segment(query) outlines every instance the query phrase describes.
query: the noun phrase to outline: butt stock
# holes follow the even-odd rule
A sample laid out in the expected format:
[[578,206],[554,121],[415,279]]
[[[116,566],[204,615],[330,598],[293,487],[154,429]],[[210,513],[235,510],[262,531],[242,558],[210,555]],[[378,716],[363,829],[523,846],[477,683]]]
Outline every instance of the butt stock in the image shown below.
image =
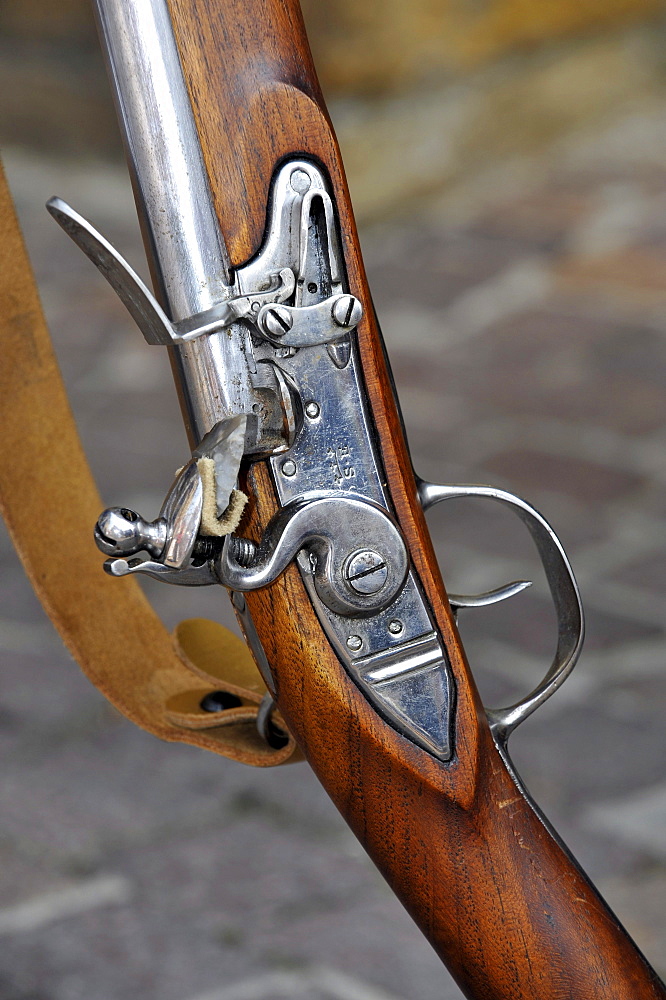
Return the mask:
[[[310,158],[325,169],[334,195],[349,287],[365,306],[357,336],[366,390],[390,498],[417,576],[447,651],[456,692],[453,758],[445,764],[401,735],[373,707],[343,667],[323,631],[295,564],[270,586],[247,594],[247,604],[275,679],[279,709],[324,787],[393,889],[447,965],[467,997],[477,1000],[643,1000],[666,997],[664,988],[608,908],[539,815],[512,774],[505,752],[496,745],[464,656],[428,534],[366,280],[340,156],[316,78],[298,4],[288,0],[169,0],[173,25],[220,226],[234,268],[246,263],[261,247],[271,181],[279,164],[291,156]],[[267,461],[247,466],[245,488],[250,497],[250,525],[243,532],[258,541],[279,506]]]

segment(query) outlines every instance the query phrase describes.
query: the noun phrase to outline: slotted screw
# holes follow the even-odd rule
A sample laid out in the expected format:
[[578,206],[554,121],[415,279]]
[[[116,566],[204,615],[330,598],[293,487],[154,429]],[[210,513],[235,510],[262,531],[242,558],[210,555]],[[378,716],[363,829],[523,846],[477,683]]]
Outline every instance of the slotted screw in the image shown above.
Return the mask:
[[293,324],[293,318],[290,311],[286,308],[279,305],[274,305],[267,309],[263,315],[262,322],[265,331],[268,335],[279,338],[284,336],[291,328]]
[[333,304],[332,309],[332,315],[335,322],[342,327],[352,327],[357,325],[362,316],[362,307],[360,301],[353,295],[346,294],[338,297]]
[[346,578],[350,586],[359,594],[370,595],[377,593],[385,585],[388,575],[388,567],[381,555],[373,550],[362,550],[352,555],[348,561],[345,570]]

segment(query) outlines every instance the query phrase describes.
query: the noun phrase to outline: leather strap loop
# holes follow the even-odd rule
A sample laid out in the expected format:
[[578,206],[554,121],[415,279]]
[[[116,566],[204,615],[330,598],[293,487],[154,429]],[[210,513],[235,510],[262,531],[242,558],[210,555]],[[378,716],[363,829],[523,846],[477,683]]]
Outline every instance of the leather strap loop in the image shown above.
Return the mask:
[[[180,624],[172,638],[133,579],[114,580],[104,575],[91,531],[102,505],[83,452],[42,313],[36,286],[4,175],[0,168],[0,509],[32,585],[65,643],[88,677],[125,716],[161,739],[189,743],[255,766],[271,766],[301,758],[292,736],[282,749],[272,749],[258,734],[255,718],[266,687],[245,644],[221,625],[198,619]],[[240,699],[242,705],[213,713],[202,710],[201,699],[212,690],[226,691]],[[48,523],[48,531],[34,528]]]

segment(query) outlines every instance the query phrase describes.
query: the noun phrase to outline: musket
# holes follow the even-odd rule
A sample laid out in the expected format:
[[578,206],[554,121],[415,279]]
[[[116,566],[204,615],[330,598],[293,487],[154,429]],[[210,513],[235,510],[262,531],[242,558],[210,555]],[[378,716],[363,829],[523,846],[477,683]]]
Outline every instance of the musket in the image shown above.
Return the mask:
[[[97,520],[96,537],[109,577],[152,576],[170,584],[226,586],[266,688],[257,718],[267,746],[289,754],[294,740],[357,837],[469,998],[503,1000],[633,1000],[666,997],[663,985],[526,792],[508,756],[507,742],[514,729],[556,691],[576,663],[583,637],[583,613],[571,566],[553,530],[529,504],[501,490],[479,486],[440,486],[415,479],[386,358],[367,284],[340,155],[314,69],[296,0],[95,0],[155,287],[154,295],[94,227],[58,198],[50,202],[51,213],[107,277],[150,343],[168,348],[192,450],[153,523],[125,508],[110,508]],[[505,709],[483,709],[455,626],[457,608],[488,604],[521,590],[520,582],[477,597],[446,596],[424,518],[425,509],[454,497],[478,497],[510,507],[529,529],[542,560],[558,617],[558,647],[544,680],[525,699]],[[208,697],[171,712],[172,724],[212,731],[246,703]]]

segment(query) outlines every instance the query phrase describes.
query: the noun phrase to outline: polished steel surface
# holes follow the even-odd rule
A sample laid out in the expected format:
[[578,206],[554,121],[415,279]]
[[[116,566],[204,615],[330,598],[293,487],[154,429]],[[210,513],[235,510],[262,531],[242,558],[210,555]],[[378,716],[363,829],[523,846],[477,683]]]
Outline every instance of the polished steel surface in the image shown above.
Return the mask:
[[356,666],[364,680],[368,682],[377,682],[390,679],[404,672],[415,670],[441,659],[441,648],[437,633],[433,631],[415,640],[404,643],[357,661]]
[[276,692],[275,685],[267,656],[264,649],[249,611],[245,597],[243,593],[232,591],[230,595],[232,604],[242,627],[244,635],[252,652],[255,662],[268,689],[274,696]]
[[131,557],[141,551],[148,552],[155,560],[160,558],[166,543],[167,525],[164,519],[158,517],[155,521],[146,521],[136,512],[127,508],[114,507],[105,509],[98,519],[94,531],[95,542],[102,553],[108,556]]
[[[245,359],[251,372],[251,385],[244,390],[241,413],[220,418],[204,436],[196,454],[218,450],[225,488],[233,478],[244,454],[283,451],[270,461],[282,506],[256,549],[237,537],[228,538],[219,555],[208,545],[195,548],[197,526],[189,522],[183,536],[193,557],[189,565],[172,566],[152,547],[149,561],[109,559],[105,568],[111,575],[145,574],[168,583],[199,587],[220,581],[236,593],[269,585],[296,558],[323,627],[347,669],[381,713],[411,739],[447,760],[452,751],[453,681],[440,640],[417,670],[409,643],[433,632],[434,624],[410,566],[404,542],[389,513],[380,464],[375,449],[352,326],[362,318],[362,303],[344,286],[344,269],[332,202],[324,176],[314,164],[298,159],[282,166],[275,177],[268,209],[267,237],[258,256],[235,272],[224,303],[209,308],[205,322],[240,302],[253,306],[244,319],[255,332]],[[115,288],[126,283],[121,295],[136,314],[152,309],[153,327],[168,326],[145,288],[139,288],[122,259],[91,227],[59,204],[51,207],[89,256],[105,270]],[[393,664],[389,675],[363,677],[355,662],[388,652]],[[196,317],[185,317],[154,340],[196,329]],[[188,347],[206,344],[218,336],[205,327]],[[229,379],[229,372],[219,366],[213,374],[220,384]],[[293,291],[293,305],[279,301],[284,288]],[[258,293],[271,288],[272,302],[265,304]],[[401,671],[397,646],[404,650],[405,662]]]
[[[189,315],[177,322],[171,321],[146,285],[117,250],[90,223],[63,200],[57,197],[49,200],[46,207],[57,222],[94,264],[116,292],[138,326],[146,341],[152,345],[174,346],[222,331],[243,318],[256,326],[270,304],[284,302],[294,294],[295,278],[291,270],[283,269],[277,277],[274,287],[244,295],[233,295],[233,288],[224,288],[227,298],[194,315]],[[332,322],[330,340],[336,335]]]
[[219,581],[212,568],[209,560],[200,565],[192,563],[183,568],[174,569],[154,560],[148,560],[116,558],[106,560],[104,564],[104,571],[111,576],[120,578],[131,575],[145,575],[165,583],[181,586],[195,587],[217,585]]
[[[275,361],[293,382],[305,404],[302,426],[286,456],[271,458],[275,486],[282,505],[327,490],[369,499],[388,510],[390,505],[384,487],[384,477],[371,428],[361,366],[353,332],[334,342],[301,348],[275,347]],[[382,691],[362,679],[355,662],[433,632],[435,627],[424,596],[412,571],[392,602],[370,616],[351,619],[320,600],[310,554],[303,551],[296,557],[306,586],[329,639],[348,671],[383,715],[404,734],[442,759],[451,757],[455,696],[453,680],[441,643],[434,677],[427,681],[433,688],[437,710],[445,710],[445,718],[436,717],[423,698],[423,685],[419,688],[410,718],[410,699],[416,690],[413,674],[408,670],[403,691],[398,676]],[[307,308],[330,298],[340,303],[340,318],[347,323],[362,314],[345,282],[344,263],[336,228],[334,207],[323,172],[307,159],[286,162],[275,175],[264,244],[258,256],[238,273],[240,288],[255,286],[261,274],[272,273],[287,265],[297,272],[295,306]],[[394,622],[404,626],[396,634]],[[368,548],[368,538],[358,548]]]
[[519,580],[495,589],[475,595],[448,594],[449,602],[454,612],[464,608],[482,608],[500,602],[518,594],[531,586],[531,581]]
[[128,557],[142,551],[148,552],[155,560],[172,570],[186,569],[196,544],[203,509],[203,486],[196,462],[192,460],[179,473],[163,504],[158,518],[153,522],[147,522],[135,512],[127,508],[109,508],[102,513],[95,527],[95,538],[98,548],[106,555]]
[[309,306],[291,307],[287,305],[273,306],[269,305],[263,306],[257,318],[257,324],[262,333],[276,345],[298,348],[328,344],[336,341],[356,327],[362,316],[362,307],[360,301],[353,296],[343,295],[329,297]]
[[228,262],[213,208],[205,166],[174,37],[167,0],[95,0],[129,157],[157,259],[173,320],[196,314],[225,297]]
[[374,594],[384,586],[389,570],[383,555],[373,550],[363,549],[353,553],[348,559],[344,567],[344,574],[350,586],[360,594]]
[[140,277],[105,238],[82,216],[60,198],[55,197],[49,200],[46,207],[52,216],[99,270],[119,296],[149,344],[169,344],[173,341],[174,325]]
[[[256,335],[260,335],[258,320],[268,303],[280,303],[294,294],[296,277],[288,267],[276,275],[269,275],[262,284],[271,287],[251,294],[233,295],[233,288],[229,289],[230,297],[205,311],[173,324],[144,283],[117,251],[92,225],[60,198],[51,198],[46,209],[106,278],[128,310],[149,344],[175,346],[226,331],[232,339],[237,320],[244,320],[254,327]],[[236,371],[221,369],[216,374],[220,389],[219,402],[224,402],[231,415],[220,419],[200,439],[197,447],[221,426],[231,421],[245,420],[245,446],[237,453],[232,478],[235,483],[243,453],[258,454],[281,452],[292,443],[298,424],[292,390],[280,370],[266,362],[259,370],[252,357],[252,385],[241,392]],[[273,309],[284,307],[273,305]]]
[[474,485],[448,486],[419,481],[419,494],[424,511],[446,499],[465,498],[479,498],[499,503],[511,509],[524,523],[531,535],[541,558],[547,581],[557,614],[557,647],[552,663],[540,684],[524,698],[507,708],[486,710],[494,734],[499,742],[505,742],[515,728],[555,693],[574,668],[580,654],[584,637],[584,617],[580,594],[571,566],[557,535],[539,512],[521,498],[494,487]]
[[[387,607],[402,589],[408,570],[408,556],[400,532],[384,509],[365,498],[339,494],[328,494],[290,502],[281,509],[268,526],[251,562],[247,565],[236,558],[237,539],[232,536],[227,538],[215,566],[220,582],[237,592],[259,589],[272,583],[304,549],[310,556],[309,565],[318,599],[326,608],[346,617],[368,617]],[[346,565],[364,545],[370,543],[386,571],[380,584],[370,592],[361,592],[353,586],[346,571]]]
[[[138,198],[157,264],[164,297],[174,323],[205,311],[228,298],[228,260],[213,207],[203,159],[173,33],[166,0],[95,0],[101,30]],[[251,387],[247,355],[251,349],[248,330],[238,323],[233,338],[218,333],[174,349],[172,357],[188,431],[193,447],[219,420],[244,411]]]

